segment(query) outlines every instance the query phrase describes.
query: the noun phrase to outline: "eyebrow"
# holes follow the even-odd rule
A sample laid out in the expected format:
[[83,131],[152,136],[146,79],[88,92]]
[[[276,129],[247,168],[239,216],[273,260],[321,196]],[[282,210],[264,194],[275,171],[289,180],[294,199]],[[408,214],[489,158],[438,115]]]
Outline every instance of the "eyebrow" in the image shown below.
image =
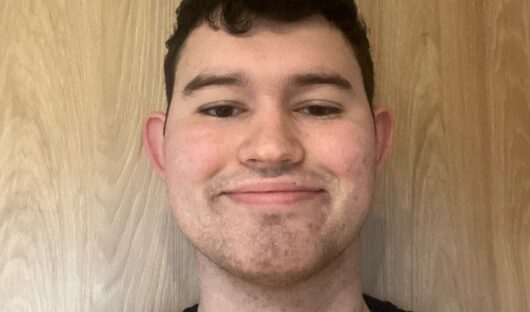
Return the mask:
[[232,73],[230,74],[200,74],[193,79],[184,87],[183,92],[184,96],[191,96],[195,92],[201,89],[211,86],[237,86],[242,87],[248,85],[248,78],[240,73]]
[[298,74],[291,77],[287,80],[289,86],[296,87],[304,87],[318,85],[329,85],[337,87],[337,88],[349,91],[353,91],[353,86],[345,77],[338,73],[333,73],[324,72],[322,73],[312,73]]
[[[235,72],[237,73],[221,74],[199,74],[188,83],[186,85],[183,90],[183,94],[186,96],[190,96],[198,90],[211,86],[234,86],[243,87],[248,85],[249,79],[245,74]],[[331,85],[343,90],[353,91],[352,85],[345,77],[338,73],[332,72],[316,72],[314,73],[307,73],[297,74],[287,78],[287,86],[296,88],[307,87],[317,85]]]

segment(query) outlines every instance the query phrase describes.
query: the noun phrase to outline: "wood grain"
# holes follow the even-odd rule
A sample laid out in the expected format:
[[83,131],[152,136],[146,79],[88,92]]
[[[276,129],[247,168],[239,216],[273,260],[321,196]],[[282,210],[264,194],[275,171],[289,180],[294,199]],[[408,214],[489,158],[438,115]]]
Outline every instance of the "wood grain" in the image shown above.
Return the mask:
[[0,240],[2,248],[0,255],[0,311],[170,311],[190,297],[196,295],[196,291],[181,288],[180,278],[194,281],[192,262],[192,250],[176,228],[166,208],[163,189],[149,167],[141,149],[140,126],[146,114],[157,106],[162,109],[164,100],[161,61],[165,52],[164,43],[173,22],[174,1],[95,1],[73,2],[36,0],[32,1],[2,1],[0,19],[4,30],[0,38],[6,45],[0,51],[0,83],[1,107],[0,148]]
[[[162,63],[165,51],[164,42],[171,29],[178,0],[150,1],[104,0],[7,0],[0,3],[0,138],[0,311],[179,311],[198,300],[197,278],[193,249],[175,225],[167,207],[164,188],[151,169],[141,147],[141,126],[148,111],[165,109]],[[374,208],[363,230],[363,285],[366,292],[415,311],[530,311],[530,2],[523,0],[434,0],[358,0],[369,27],[377,68],[377,103],[392,108],[398,128],[394,150],[384,174],[380,177]]]
[[530,277],[528,267],[530,260],[530,189],[530,85],[529,4],[524,1],[360,1],[369,25],[376,54],[379,90],[377,101],[392,108],[396,115],[398,130],[394,152],[386,173],[380,182],[374,211],[363,233],[365,269],[363,279],[367,291],[418,311],[526,311],[530,309]]

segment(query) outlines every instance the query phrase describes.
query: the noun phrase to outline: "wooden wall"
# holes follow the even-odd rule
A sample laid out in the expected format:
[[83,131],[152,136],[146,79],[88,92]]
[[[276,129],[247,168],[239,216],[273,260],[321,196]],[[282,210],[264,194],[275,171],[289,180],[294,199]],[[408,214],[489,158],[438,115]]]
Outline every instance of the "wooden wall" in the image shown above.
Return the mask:
[[420,311],[530,311],[530,2],[496,0],[374,1],[364,0],[362,4],[371,32],[377,62],[379,91],[378,101],[391,107],[396,115],[398,130],[394,151],[387,173],[381,181],[377,203],[363,237],[366,267],[364,281],[368,290],[382,297],[391,298],[407,307]]
[[[175,225],[166,206],[164,187],[151,170],[141,146],[141,126],[147,112],[165,108],[162,68],[164,41],[170,32],[177,0],[138,1],[134,0],[1,0],[0,5],[0,311],[178,311],[196,300],[198,294],[193,250]],[[530,3],[526,0],[359,0],[370,29],[377,70],[377,101],[390,107],[395,114],[398,128],[393,154],[379,183],[373,212],[363,230],[363,284],[366,292],[415,311],[502,311],[517,312],[530,311]]]

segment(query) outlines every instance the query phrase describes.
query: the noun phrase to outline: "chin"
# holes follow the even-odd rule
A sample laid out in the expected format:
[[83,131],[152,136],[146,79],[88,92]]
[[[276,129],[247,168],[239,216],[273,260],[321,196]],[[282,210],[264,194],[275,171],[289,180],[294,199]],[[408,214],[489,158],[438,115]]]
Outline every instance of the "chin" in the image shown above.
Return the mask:
[[[262,251],[251,254],[243,255],[240,253],[226,253],[227,249],[221,250],[206,250],[206,253],[201,252],[208,260],[212,264],[226,273],[253,286],[271,290],[271,291],[291,288],[311,278],[320,272],[324,271],[335,260],[340,257],[347,246],[340,248],[338,243],[333,244],[325,244],[318,247],[298,249],[298,252],[284,248],[278,248],[272,252],[267,254]],[[238,255],[237,257],[229,256],[234,254]]]

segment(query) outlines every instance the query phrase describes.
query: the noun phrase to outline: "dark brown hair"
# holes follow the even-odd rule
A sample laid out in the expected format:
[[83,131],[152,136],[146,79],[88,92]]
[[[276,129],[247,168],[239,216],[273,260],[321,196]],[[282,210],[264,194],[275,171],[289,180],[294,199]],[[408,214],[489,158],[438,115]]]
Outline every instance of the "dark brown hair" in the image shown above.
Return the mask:
[[370,105],[372,105],[374,90],[374,76],[373,65],[365,23],[360,16],[353,0],[218,0],[183,0],[176,11],[177,21],[174,32],[166,43],[168,50],[164,64],[167,102],[168,100],[166,115],[169,111],[172,97],[179,54],[185,41],[191,32],[203,22],[207,22],[212,28],[217,30],[222,29],[233,34],[242,34],[251,29],[253,21],[256,17],[283,22],[294,22],[313,15],[322,15],[345,35],[352,47],[362,72],[364,86]]

